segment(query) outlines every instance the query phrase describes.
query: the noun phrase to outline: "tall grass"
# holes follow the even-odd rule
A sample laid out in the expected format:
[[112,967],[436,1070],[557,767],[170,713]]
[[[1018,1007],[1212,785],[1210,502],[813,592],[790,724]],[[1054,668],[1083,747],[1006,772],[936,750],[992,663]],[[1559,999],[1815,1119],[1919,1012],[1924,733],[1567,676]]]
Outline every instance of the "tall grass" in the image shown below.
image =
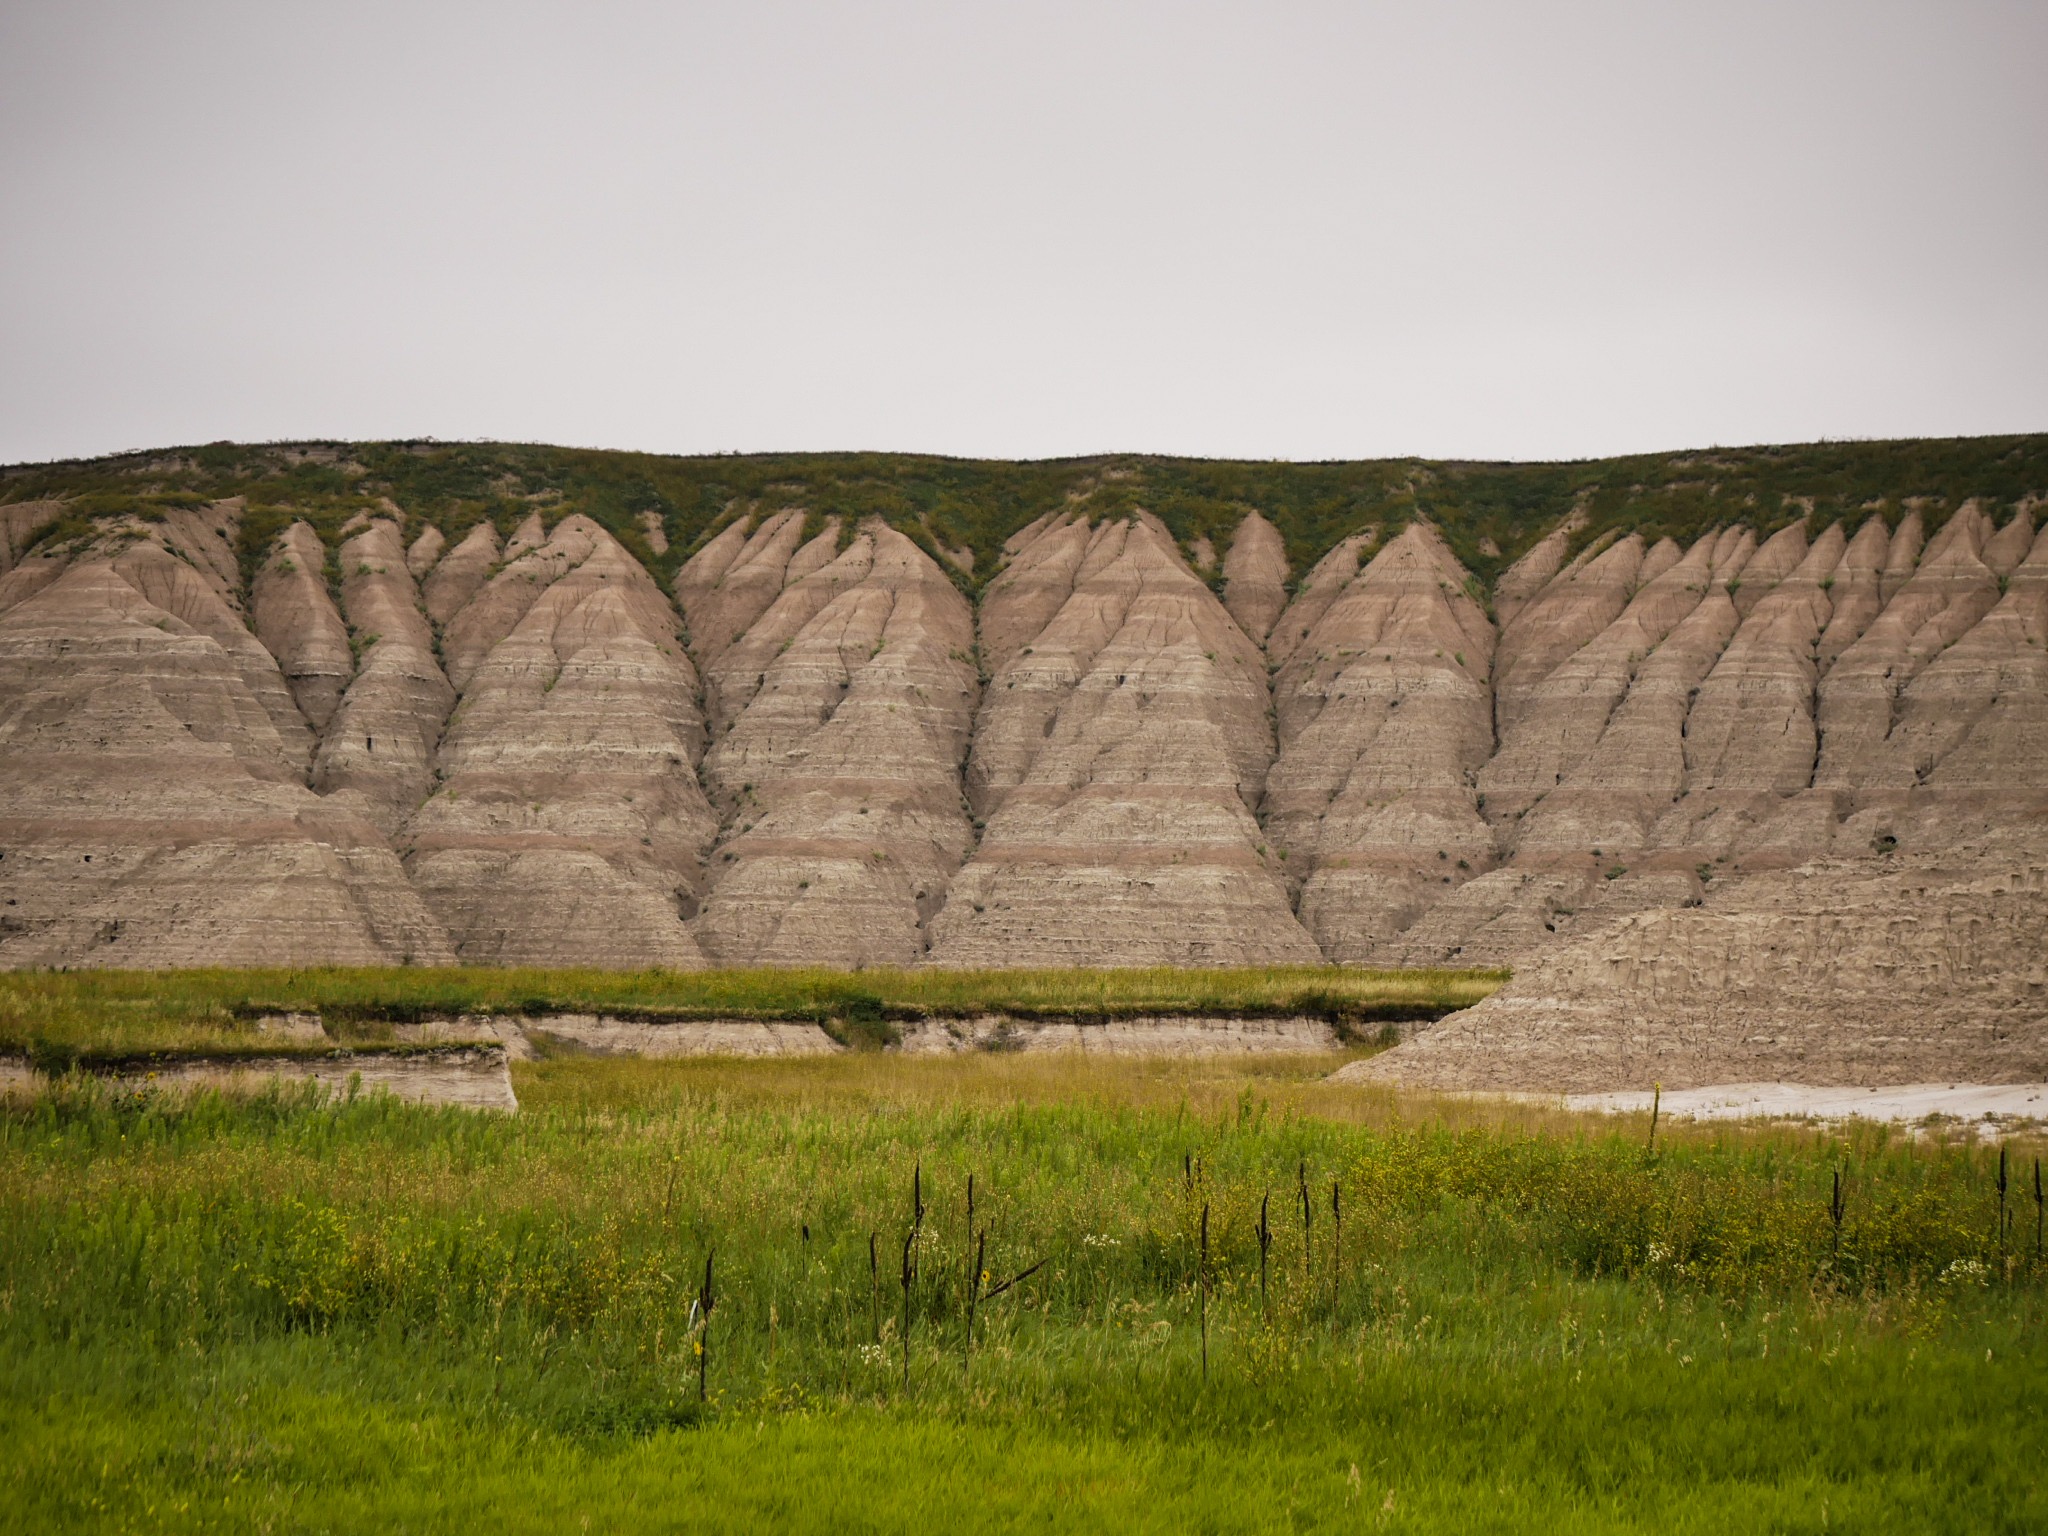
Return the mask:
[[[1996,1148],[1899,1136],[1663,1127],[1653,1154],[1638,1122],[1578,1122],[1536,1107],[1448,1105],[1328,1088],[1297,1067],[967,1059],[927,1063],[858,1057],[799,1064],[556,1062],[521,1069],[519,1118],[295,1097],[163,1099],[77,1083],[0,1112],[0,1429],[16,1432],[11,1508],[32,1525],[138,1522],[189,1528],[296,1508],[303,1523],[457,1530],[483,1510],[516,1526],[633,1525],[659,1495],[664,1519],[799,1528],[884,1523],[874,1510],[977,1526],[1003,1510],[1167,1528],[1262,1529],[1381,1515],[1465,1529],[1557,1518],[1577,1529],[1819,1525],[1820,1506],[1864,1527],[2027,1529],[2041,1518],[2041,1270],[2001,1238]],[[1267,1192],[1340,1185],[1342,1228]],[[897,1259],[901,1295],[880,1306],[877,1249]],[[1261,1278],[1261,1213],[1290,1258]],[[696,1353],[706,1313],[717,1318],[715,1355]],[[1830,1202],[1834,1170],[1847,1169],[1839,1229]],[[1071,1491],[1041,1506],[1043,1480]]]
[[370,1044],[389,1037],[392,1024],[469,1014],[538,1014],[592,1010],[639,1018],[819,1021],[857,1039],[884,1039],[896,1024],[918,1019],[1003,1014],[1021,1018],[1110,1019],[1143,1015],[1313,1016],[1365,1032],[1390,1021],[1435,1017],[1479,1001],[1505,981],[1505,972],[1299,966],[1202,970],[1172,968],[995,970],[877,969],[852,972],[821,969],[739,969],[690,972],[457,968],[0,972],[0,1053],[30,1054],[59,1064],[68,1059],[114,1059],[190,1050],[269,1053],[326,1049],[257,1030],[261,1015],[318,1013],[339,1040]]

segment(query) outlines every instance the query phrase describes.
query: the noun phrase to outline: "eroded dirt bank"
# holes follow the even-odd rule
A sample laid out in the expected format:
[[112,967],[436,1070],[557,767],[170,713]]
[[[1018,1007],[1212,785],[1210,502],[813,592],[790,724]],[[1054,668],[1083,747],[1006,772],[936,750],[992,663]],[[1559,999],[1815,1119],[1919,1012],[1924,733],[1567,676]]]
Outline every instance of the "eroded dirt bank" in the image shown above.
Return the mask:
[[[150,1062],[91,1069],[91,1076],[126,1087],[172,1090],[205,1088],[243,1094],[314,1083],[330,1096],[382,1092],[410,1102],[515,1113],[519,1107],[509,1074],[507,1050],[498,1045],[473,1045],[440,1050],[399,1052],[351,1051],[303,1054],[174,1057]],[[43,1091],[52,1080],[25,1061],[0,1060],[0,1092],[33,1093]]]
[[976,603],[926,547],[879,520],[815,520],[799,505],[740,507],[665,587],[605,527],[576,513],[447,539],[391,506],[325,543],[309,521],[286,525],[247,574],[235,557],[246,508],[232,499],[151,518],[99,517],[88,534],[0,554],[0,965],[866,963],[1212,964],[1298,961],[1515,966],[1510,989],[1388,1056],[1373,1072],[1416,1082],[1584,1089],[1818,1073],[1843,1083],[1969,1067],[1981,1081],[2043,1074],[2048,929],[2038,828],[2048,823],[2048,543],[2029,504],[1754,530],[1738,522],[1685,542],[1626,532],[1575,545],[1569,520],[1484,590],[1425,519],[1355,532],[1302,572],[1265,519],[1248,512],[1225,551],[1186,549],[1149,513],[1052,512],[1016,535]]

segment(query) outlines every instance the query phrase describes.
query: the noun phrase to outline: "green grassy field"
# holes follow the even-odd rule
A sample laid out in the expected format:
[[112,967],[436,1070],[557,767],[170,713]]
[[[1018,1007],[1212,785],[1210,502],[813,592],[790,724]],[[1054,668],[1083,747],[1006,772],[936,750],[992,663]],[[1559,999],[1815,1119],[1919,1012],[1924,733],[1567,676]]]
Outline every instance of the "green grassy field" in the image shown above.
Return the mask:
[[[0,1114],[0,1527],[23,1530],[1127,1529],[1173,1531],[2040,1530],[2048,1520],[2034,1144],[2014,1143],[2002,1223],[1995,1146],[1952,1137],[1660,1127],[1498,1103],[1436,1101],[1323,1082],[1329,1059],[1263,1065],[984,1055],[919,1061],[862,1053],[781,1062],[565,1060],[518,1067],[519,1117],[289,1098],[163,1100],[76,1078]],[[708,1334],[694,1305],[714,1254]]]
[[390,1042],[393,1024],[465,1014],[539,1014],[598,1010],[629,1017],[818,1021],[852,1043],[884,1044],[901,1021],[1001,1013],[1022,1018],[1113,1018],[1152,1014],[1264,1017],[1308,1014],[1368,1038],[1387,1022],[1439,1016],[1482,1000],[1506,980],[1503,971],[1375,970],[1333,966],[1220,969],[902,970],[747,969],[692,972],[458,968],[17,972],[0,973],[0,1053],[31,1057],[49,1066],[144,1059],[153,1054],[310,1052],[324,1048],[258,1031],[261,1015],[319,1013],[336,1039],[361,1047]]

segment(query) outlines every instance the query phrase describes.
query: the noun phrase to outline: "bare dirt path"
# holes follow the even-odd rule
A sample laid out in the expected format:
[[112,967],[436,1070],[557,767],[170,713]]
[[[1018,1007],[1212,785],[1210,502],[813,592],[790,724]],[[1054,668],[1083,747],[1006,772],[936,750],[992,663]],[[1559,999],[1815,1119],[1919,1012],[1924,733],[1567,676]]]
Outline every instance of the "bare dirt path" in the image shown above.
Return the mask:
[[[2048,1119],[2048,1084],[1916,1083],[1882,1087],[1824,1087],[1782,1082],[1721,1084],[1662,1094],[1661,1113],[1694,1120],[1806,1118],[1831,1121],[1853,1118],[1915,1124],[1936,1115],[1962,1122],[2036,1122]],[[1610,1113],[1649,1112],[1654,1097],[1650,1091],[1567,1094],[1562,1100],[1569,1109]]]

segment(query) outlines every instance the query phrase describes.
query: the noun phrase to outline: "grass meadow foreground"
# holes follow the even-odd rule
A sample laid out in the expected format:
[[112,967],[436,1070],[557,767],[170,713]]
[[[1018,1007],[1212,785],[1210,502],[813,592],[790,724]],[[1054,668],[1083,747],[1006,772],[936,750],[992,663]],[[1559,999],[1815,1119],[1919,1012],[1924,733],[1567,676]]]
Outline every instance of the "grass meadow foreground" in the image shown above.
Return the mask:
[[2033,1144],[1995,1145],[1896,1132],[1671,1128],[1508,1105],[1435,1101],[1320,1082],[1333,1060],[1254,1064],[997,1055],[914,1061],[867,1053],[786,1062],[559,1060],[518,1068],[518,1117],[295,1097],[162,1099],[79,1078],[0,1110],[0,1525],[19,1530],[968,1530],[1025,1526],[1176,1531],[2040,1530],[2048,1526],[2040,1475],[2048,1409]]

